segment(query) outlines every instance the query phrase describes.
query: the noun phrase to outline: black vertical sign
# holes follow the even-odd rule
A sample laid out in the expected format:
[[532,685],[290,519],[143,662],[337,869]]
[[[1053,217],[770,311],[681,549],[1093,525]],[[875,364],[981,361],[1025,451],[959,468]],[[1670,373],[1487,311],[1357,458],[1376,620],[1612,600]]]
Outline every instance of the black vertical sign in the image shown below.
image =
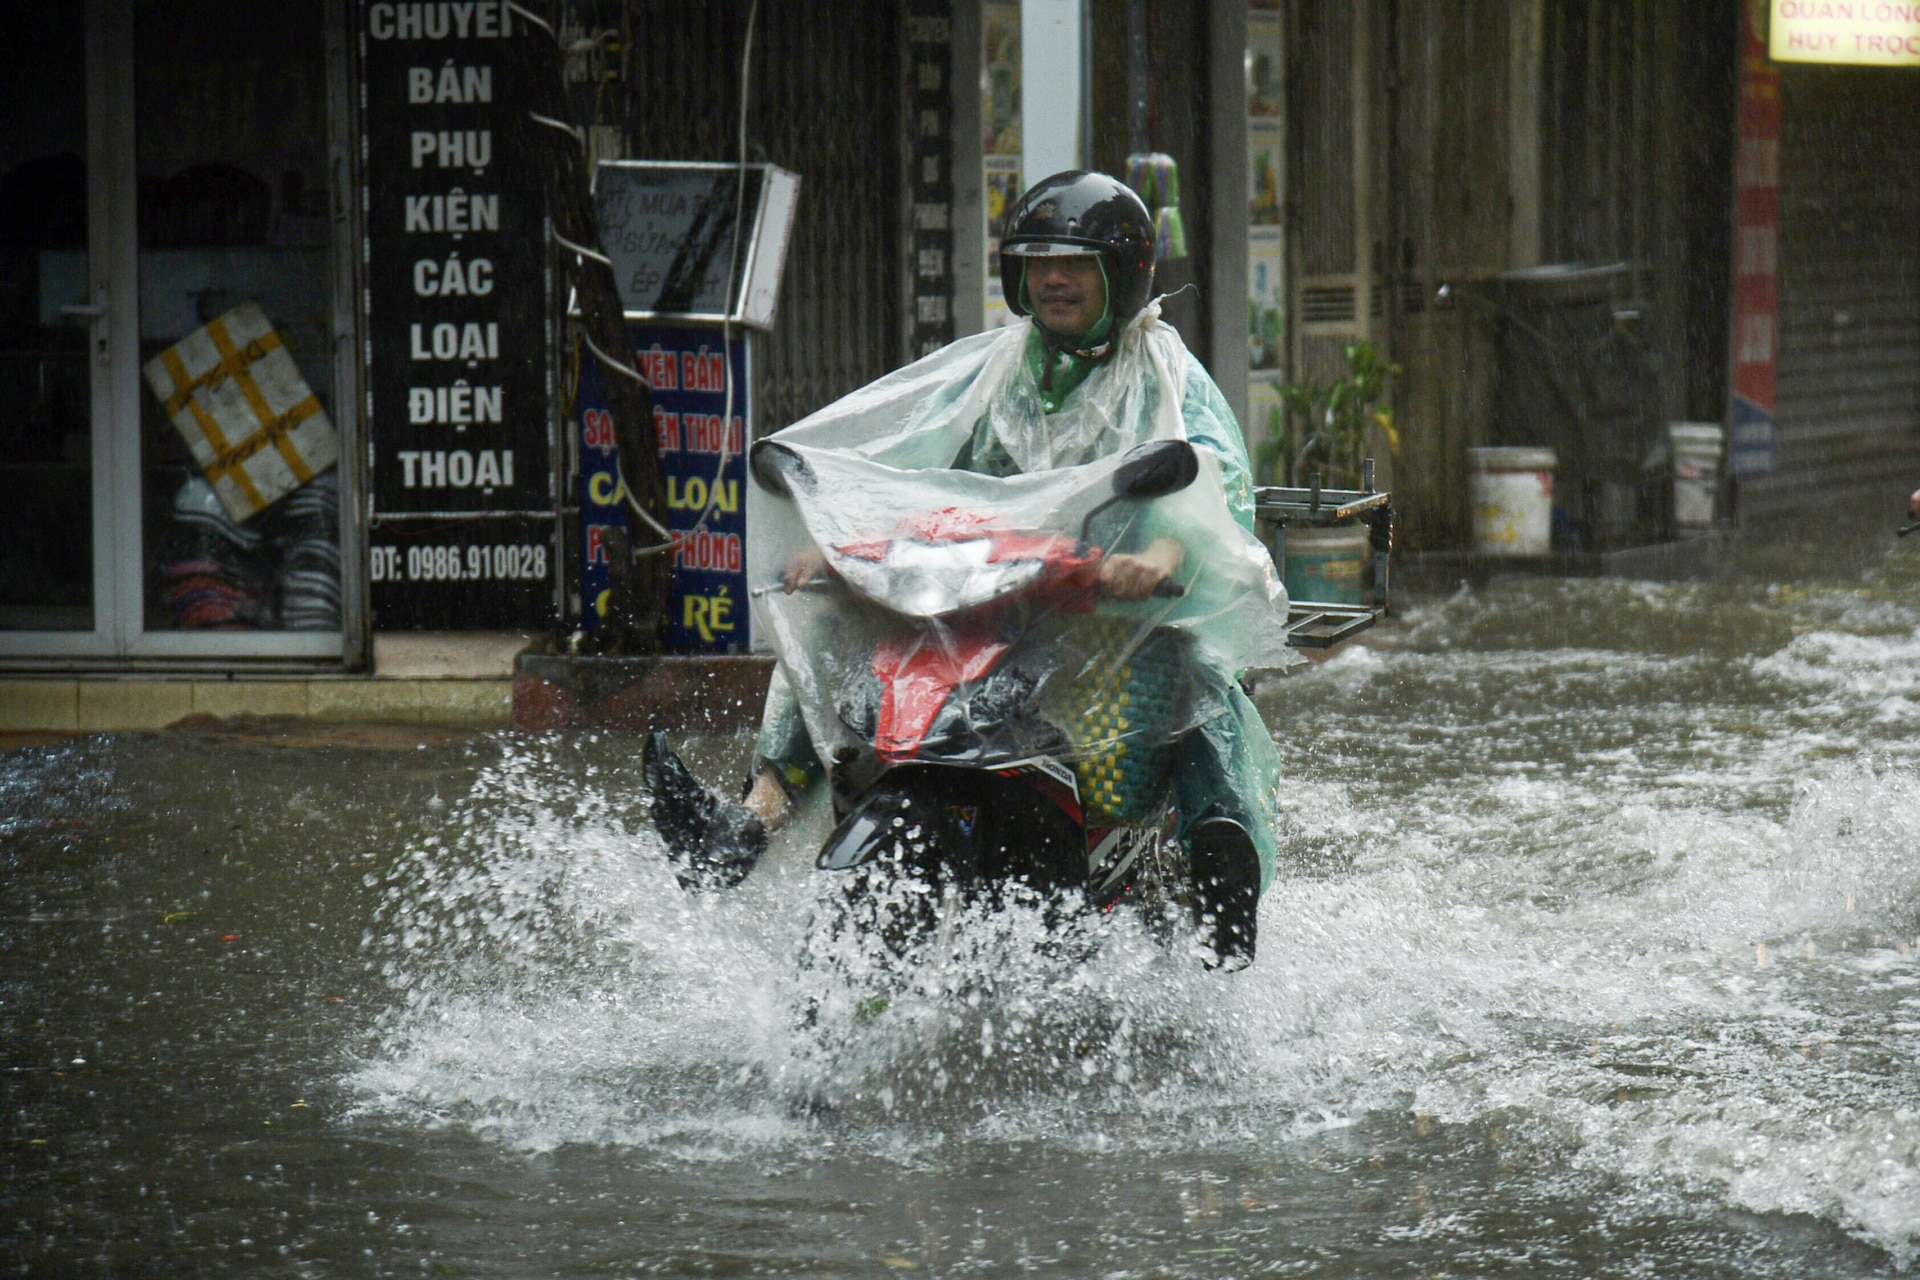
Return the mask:
[[373,514],[370,531],[373,613],[380,628],[486,629],[544,625],[554,617],[554,537],[545,199],[530,164],[510,152],[511,112],[525,110],[519,88],[506,79],[502,40],[517,37],[506,0],[474,0],[470,3],[362,3],[360,10],[367,389]]
[[908,6],[910,182],[913,215],[911,240],[913,296],[911,353],[918,358],[953,340],[952,212],[953,202],[951,127],[951,4],[946,0],[913,0]]

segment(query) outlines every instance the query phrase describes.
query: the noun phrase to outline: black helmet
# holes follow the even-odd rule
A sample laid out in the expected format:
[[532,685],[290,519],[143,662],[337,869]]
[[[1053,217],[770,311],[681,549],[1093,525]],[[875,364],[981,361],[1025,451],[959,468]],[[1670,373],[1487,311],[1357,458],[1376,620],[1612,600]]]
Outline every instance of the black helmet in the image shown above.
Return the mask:
[[1007,305],[1017,316],[1029,314],[1021,296],[1024,258],[1057,254],[1100,254],[1105,265],[1110,311],[1116,328],[1131,319],[1147,302],[1152,282],[1155,253],[1154,223],[1143,202],[1128,186],[1105,174],[1074,170],[1053,175],[1032,186],[1009,212],[1000,248],[1003,289]]

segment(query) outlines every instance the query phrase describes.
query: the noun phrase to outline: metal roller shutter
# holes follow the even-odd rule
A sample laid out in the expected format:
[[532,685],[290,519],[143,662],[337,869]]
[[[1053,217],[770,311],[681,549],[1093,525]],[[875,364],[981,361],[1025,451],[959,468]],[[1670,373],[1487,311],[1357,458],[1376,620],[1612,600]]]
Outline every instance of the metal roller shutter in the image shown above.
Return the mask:
[[[776,325],[761,348],[756,380],[761,432],[777,429],[903,364],[901,212],[903,133],[901,5],[885,0],[797,0],[760,6],[748,131],[749,159],[767,159],[801,174],[802,184]],[[696,0],[647,0],[630,6],[636,36],[630,125],[635,156],[650,159],[731,160],[737,155],[739,64],[748,6]]]
[[1846,490],[1910,485],[1920,477],[1920,234],[1920,173],[1912,159],[1920,150],[1920,80],[1910,74],[1874,69],[1811,67],[1784,70],[1777,469],[1773,476],[1746,481],[1742,491],[1742,513],[1749,524],[1806,511]]

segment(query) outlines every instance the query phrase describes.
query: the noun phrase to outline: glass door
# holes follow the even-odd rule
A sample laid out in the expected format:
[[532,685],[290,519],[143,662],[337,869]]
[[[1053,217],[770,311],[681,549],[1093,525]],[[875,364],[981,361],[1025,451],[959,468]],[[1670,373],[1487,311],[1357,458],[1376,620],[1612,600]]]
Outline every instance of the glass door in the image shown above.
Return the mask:
[[95,332],[105,338],[106,295],[94,292],[89,251],[89,148],[86,25],[79,6],[10,3],[5,6],[11,35],[0,43],[0,82],[8,86],[9,107],[0,114],[0,406],[0,493],[0,636],[28,649],[54,636],[84,637],[91,648],[103,644],[101,601],[106,574],[92,514],[104,492],[96,463],[103,457],[94,403],[106,392],[106,370],[92,346]]
[[0,1],[9,16],[47,29],[0,45],[8,84],[46,84],[29,111],[0,115],[0,385],[25,412],[0,428],[0,461],[15,500],[0,506],[0,656],[31,659],[327,660],[343,653],[343,585],[334,351],[339,340],[328,87],[325,0],[284,0],[267,7],[214,0],[92,0],[79,7]]
[[236,646],[255,653],[338,652],[342,609],[337,436],[334,431],[332,271],[325,40],[322,0],[279,0],[268,6],[226,0],[138,0],[133,5],[133,139],[138,217],[139,392],[138,475],[129,478],[145,553],[140,585],[141,653],[199,653]]

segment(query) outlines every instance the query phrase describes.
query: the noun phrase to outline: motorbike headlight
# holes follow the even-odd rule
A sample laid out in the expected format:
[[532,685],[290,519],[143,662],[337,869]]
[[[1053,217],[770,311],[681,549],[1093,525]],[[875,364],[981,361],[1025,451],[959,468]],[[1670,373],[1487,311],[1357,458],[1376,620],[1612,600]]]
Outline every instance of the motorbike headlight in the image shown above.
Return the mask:
[[990,539],[939,541],[899,538],[890,542],[880,561],[835,555],[832,565],[850,586],[900,614],[922,617],[936,617],[976,607],[1029,586],[1043,573],[1044,561],[1034,558],[991,560],[994,545]]

